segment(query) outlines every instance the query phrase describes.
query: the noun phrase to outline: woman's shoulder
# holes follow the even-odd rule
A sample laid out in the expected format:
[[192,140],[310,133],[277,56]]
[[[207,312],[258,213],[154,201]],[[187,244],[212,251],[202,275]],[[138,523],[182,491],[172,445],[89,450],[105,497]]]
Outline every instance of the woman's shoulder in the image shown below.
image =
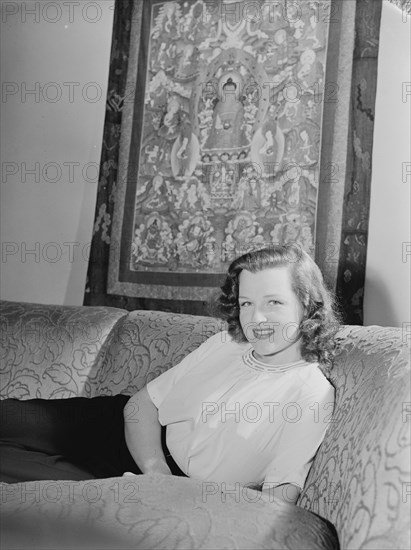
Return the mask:
[[227,347],[234,348],[239,348],[241,345],[234,340],[227,330],[222,331],[218,332],[212,336],[207,339],[203,345],[206,345],[211,348]]
[[215,334],[207,339],[202,345],[202,349],[203,353],[217,353],[222,355],[226,354],[230,354],[236,353],[240,354],[244,353],[245,348],[243,343],[237,343],[226,329]]
[[334,387],[324,374],[322,371],[318,362],[308,363],[306,367],[299,369],[298,374],[300,380],[304,382],[304,387],[306,391],[312,395],[317,395],[318,397],[334,395]]

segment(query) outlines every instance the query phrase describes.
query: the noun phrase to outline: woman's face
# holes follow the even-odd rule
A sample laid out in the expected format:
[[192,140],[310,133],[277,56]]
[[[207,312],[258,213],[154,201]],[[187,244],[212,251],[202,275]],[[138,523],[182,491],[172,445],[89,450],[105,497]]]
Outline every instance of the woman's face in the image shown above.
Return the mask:
[[243,269],[239,276],[239,305],[240,311],[239,318],[242,329],[247,340],[252,344],[256,358],[262,361],[273,365],[294,362],[301,359],[300,344],[298,329],[300,323],[303,318],[303,308],[292,288],[291,276],[287,267],[276,267],[267,269],[254,273]]

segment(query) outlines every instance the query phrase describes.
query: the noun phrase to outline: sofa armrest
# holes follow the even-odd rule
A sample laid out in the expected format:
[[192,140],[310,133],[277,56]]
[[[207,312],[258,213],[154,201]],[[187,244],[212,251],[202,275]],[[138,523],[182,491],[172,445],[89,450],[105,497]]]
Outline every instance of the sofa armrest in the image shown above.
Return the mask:
[[235,484],[229,485],[198,481],[193,479],[157,474],[84,481],[44,481],[2,486],[1,510],[2,514],[2,541],[5,547],[25,549],[40,548],[117,548],[142,549],[175,548],[206,549],[217,548],[292,550],[339,550],[338,539],[332,526],[318,516],[293,505],[278,500],[264,501],[260,492]]

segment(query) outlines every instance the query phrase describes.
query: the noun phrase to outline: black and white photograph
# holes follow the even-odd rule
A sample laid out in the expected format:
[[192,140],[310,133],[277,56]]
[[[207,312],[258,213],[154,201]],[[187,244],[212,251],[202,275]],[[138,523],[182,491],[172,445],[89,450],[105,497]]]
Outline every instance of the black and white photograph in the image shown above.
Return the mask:
[[411,550],[411,0],[0,0],[1,32],[0,337],[0,547],[4,550]]

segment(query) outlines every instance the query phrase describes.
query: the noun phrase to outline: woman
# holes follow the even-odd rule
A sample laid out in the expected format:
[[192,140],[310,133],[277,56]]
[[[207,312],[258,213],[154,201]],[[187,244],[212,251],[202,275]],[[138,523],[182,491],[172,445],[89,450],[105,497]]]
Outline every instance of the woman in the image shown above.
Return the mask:
[[[186,475],[198,479],[233,482],[257,486],[289,502],[296,502],[315,454],[324,436],[334,401],[334,390],[320,369],[330,366],[334,348],[333,339],[337,325],[331,297],[325,286],[319,269],[307,254],[295,246],[284,245],[251,252],[236,259],[230,266],[216,307],[228,324],[228,331],[214,335],[177,365],[154,380],[132,397],[123,396],[58,400],[4,401],[5,413],[19,412],[19,422],[8,423],[0,434],[6,445],[22,445],[31,452],[51,453],[60,457],[60,471],[38,472],[38,478],[28,462],[20,473],[15,471],[8,475],[19,481],[31,479],[83,479],[121,475],[125,472]],[[9,473],[15,463],[10,459],[8,463]],[[69,477],[61,477],[67,468]],[[25,409],[33,414],[20,414]],[[69,471],[72,465],[79,471]],[[2,480],[8,481],[6,471]]]

